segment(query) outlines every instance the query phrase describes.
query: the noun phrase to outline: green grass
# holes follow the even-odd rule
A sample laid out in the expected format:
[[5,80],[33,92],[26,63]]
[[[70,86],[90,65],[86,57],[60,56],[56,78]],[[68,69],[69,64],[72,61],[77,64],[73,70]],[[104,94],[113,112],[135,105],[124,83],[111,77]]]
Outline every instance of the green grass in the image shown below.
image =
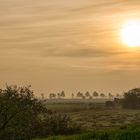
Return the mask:
[[120,130],[115,130],[98,131],[90,133],[78,135],[68,136],[59,136],[49,137],[45,139],[35,139],[38,140],[140,140],[140,128],[134,129],[130,128],[132,129]]
[[[69,115],[72,119],[75,122],[81,125],[83,129],[83,133],[87,133],[86,134],[82,134],[69,136],[53,136],[43,139],[35,139],[38,140],[140,140],[140,127],[136,128],[135,128],[130,125],[140,123],[140,112],[139,110],[135,110],[121,109],[120,107],[112,108],[106,108],[104,103],[100,102],[101,103],[92,103],[87,101],[82,103],[82,102],[73,103],[69,102],[56,102],[52,102],[46,103],[46,107],[49,109],[62,113]],[[132,127],[125,128],[125,126],[130,126]]]

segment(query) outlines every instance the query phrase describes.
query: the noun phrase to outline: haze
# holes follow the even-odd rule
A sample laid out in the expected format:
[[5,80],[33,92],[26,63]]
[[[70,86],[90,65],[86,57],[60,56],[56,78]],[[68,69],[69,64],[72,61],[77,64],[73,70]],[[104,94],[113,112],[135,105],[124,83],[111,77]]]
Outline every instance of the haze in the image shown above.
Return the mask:
[[121,93],[126,90],[140,86],[140,72],[139,74],[140,66],[140,48],[129,48],[123,45],[123,44],[120,40],[120,32],[121,28],[126,21],[130,19],[138,19],[140,14],[140,0],[69,0],[0,0],[0,85],[11,84],[26,85],[31,84],[36,91],[47,93],[65,90],[68,94],[73,92],[82,91],[92,91],[96,90],[100,92],[106,92]]

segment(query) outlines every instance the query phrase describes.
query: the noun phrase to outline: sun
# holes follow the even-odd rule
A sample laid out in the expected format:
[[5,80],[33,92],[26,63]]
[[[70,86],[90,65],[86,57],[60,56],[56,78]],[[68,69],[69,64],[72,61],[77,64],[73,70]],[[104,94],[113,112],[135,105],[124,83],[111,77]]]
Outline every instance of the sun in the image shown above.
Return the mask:
[[121,39],[123,43],[129,47],[140,47],[140,20],[131,20],[127,22],[126,22],[122,28],[121,31]]

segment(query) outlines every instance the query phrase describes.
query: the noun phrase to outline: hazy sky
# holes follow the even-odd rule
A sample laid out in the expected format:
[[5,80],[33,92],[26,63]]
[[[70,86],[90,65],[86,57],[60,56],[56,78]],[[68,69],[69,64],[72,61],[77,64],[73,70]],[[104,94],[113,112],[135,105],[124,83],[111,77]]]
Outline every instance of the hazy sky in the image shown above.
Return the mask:
[[131,49],[123,45],[120,38],[120,31],[125,22],[132,19],[140,19],[140,0],[0,0],[0,86],[6,85],[4,83],[13,84],[26,85],[31,84],[33,89],[40,92],[44,92],[46,94],[49,92],[54,92],[64,90],[68,93],[87,90],[92,91],[96,90],[102,92],[114,92],[112,93],[122,92],[131,88],[140,86],[140,49]]

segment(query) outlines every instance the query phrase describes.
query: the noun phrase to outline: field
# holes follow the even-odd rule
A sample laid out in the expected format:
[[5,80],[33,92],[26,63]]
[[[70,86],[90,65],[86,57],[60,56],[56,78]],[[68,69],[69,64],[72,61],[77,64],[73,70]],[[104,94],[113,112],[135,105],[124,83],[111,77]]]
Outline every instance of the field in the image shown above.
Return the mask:
[[84,130],[88,130],[109,128],[117,128],[124,125],[128,125],[134,123],[140,122],[140,110],[134,110],[122,109],[122,108],[118,106],[114,108],[109,108],[105,107],[105,100],[99,101],[95,103],[96,102],[88,100],[84,101],[65,101],[61,100],[59,101],[52,101],[47,102],[46,106],[50,109],[61,113],[68,114],[72,119],[74,121],[82,126]]
[[128,128],[133,124],[138,124],[140,121],[140,111],[138,110],[134,110],[122,109],[119,105],[114,108],[107,108],[105,105],[105,100],[100,100],[97,102],[92,101],[94,100],[80,100],[76,101],[72,100],[56,100],[58,101],[52,100],[52,101],[48,101],[46,104],[47,108],[56,111],[69,115],[72,119],[74,121],[80,125],[81,127],[82,125],[83,132],[82,134],[70,136],[59,136],[49,137],[45,139],[35,139],[38,140],[139,140],[140,138],[140,130],[139,128],[133,129],[135,128]]

